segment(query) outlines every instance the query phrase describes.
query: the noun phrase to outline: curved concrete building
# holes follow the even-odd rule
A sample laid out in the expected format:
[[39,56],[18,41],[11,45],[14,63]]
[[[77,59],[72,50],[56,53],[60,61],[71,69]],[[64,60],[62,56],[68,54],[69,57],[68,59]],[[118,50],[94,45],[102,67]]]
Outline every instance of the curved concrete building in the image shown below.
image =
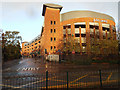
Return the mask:
[[[94,38],[94,33],[96,37],[96,38],[101,40],[104,39],[111,39],[116,38],[116,34],[115,25],[114,19],[110,16],[105,14],[100,13],[91,11],[72,11],[65,13],[61,14],[61,24],[63,32],[64,35],[66,33],[66,29],[67,27],[68,34],[73,35],[74,37],[75,42],[77,42],[81,44],[82,48],[82,52],[88,53],[90,52],[90,48],[89,47],[91,38]],[[63,38],[67,38],[65,37],[63,36]]]
[[[114,18],[108,15],[92,11],[72,11],[61,14],[60,13],[63,7],[60,5],[54,4],[50,4],[48,3],[43,5],[43,9],[42,16],[44,16],[44,25],[42,29],[40,40],[41,43],[40,44],[39,49],[41,53],[41,55],[48,54],[56,53],[56,52],[61,50],[63,46],[64,44],[65,46],[66,41],[69,37],[73,37],[74,38],[74,42],[79,44],[82,52],[83,53],[89,54],[90,53],[90,49],[89,46],[92,38],[96,38],[100,40],[107,39],[116,39],[116,34],[115,23]],[[75,52],[77,52],[76,50]]]
[[95,18],[106,19],[114,21],[113,17],[112,17],[108,15],[96,12],[92,11],[88,11],[84,10],[86,11],[72,11],[61,14],[61,21],[64,21],[76,18],[82,18],[86,17]]

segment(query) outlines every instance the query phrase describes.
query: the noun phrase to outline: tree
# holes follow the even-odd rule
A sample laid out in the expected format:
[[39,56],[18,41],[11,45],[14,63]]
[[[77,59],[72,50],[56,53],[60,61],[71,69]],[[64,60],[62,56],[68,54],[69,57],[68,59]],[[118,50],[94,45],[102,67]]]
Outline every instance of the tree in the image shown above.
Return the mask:
[[62,51],[66,53],[67,54],[72,52],[73,51],[77,51],[78,47],[77,48],[78,44],[76,42],[75,44],[74,37],[70,35],[67,36],[69,37],[64,38],[63,42]]
[[107,40],[105,39],[101,40],[97,39],[99,40],[91,39],[91,50],[92,56],[93,54],[95,58],[96,57],[100,55],[102,55],[104,58],[104,56],[113,55],[117,55],[118,53],[118,40],[115,39],[111,40],[113,39],[108,40],[107,38]]
[[20,58],[21,54],[20,53],[21,47],[20,46],[20,42],[22,39],[22,37],[17,35],[20,33],[17,31],[6,31],[6,32],[2,34],[2,56],[3,62],[9,60],[17,59]]
[[[82,45],[80,43],[79,37],[78,39],[74,39],[74,35],[70,33],[72,32],[66,28],[66,33],[64,35],[63,40],[60,41],[64,43],[61,45],[61,44],[58,46],[62,48],[60,48],[61,50],[61,51],[67,54],[72,52],[73,51],[78,52],[78,53],[82,52]],[[81,32],[81,28],[79,28],[79,32]],[[62,46],[63,47],[61,47],[61,46]]]
[[119,50],[119,55],[120,53],[120,24],[118,24],[118,34],[117,39],[118,37],[118,42],[119,48],[118,46]]

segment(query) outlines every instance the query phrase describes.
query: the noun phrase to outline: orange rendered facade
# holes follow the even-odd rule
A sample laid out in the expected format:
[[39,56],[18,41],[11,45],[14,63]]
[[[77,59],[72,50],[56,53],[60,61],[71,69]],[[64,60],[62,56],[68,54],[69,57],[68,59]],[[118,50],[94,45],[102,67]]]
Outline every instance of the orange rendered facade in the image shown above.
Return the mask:
[[[73,36],[75,41],[76,42],[80,44],[80,46],[85,47],[80,49],[82,49],[82,52],[84,52],[88,54],[90,53],[90,46],[89,48],[90,43],[90,39],[94,37],[91,36],[97,36],[97,39],[101,40],[106,39],[116,39],[116,32],[114,19],[110,16],[103,14],[95,12],[89,11],[73,11],[62,14],[60,14],[60,12],[62,8],[62,6],[54,4],[44,4],[43,7],[43,14],[42,14],[44,17],[44,25],[41,33],[40,38],[35,41],[31,43],[27,43],[26,47],[24,42],[23,44],[22,42],[22,54],[29,56],[31,53],[35,51],[39,51],[40,53],[40,55],[56,53],[59,50],[61,50],[63,44],[65,43],[64,40],[69,34],[69,36]],[[82,14],[86,14],[86,16],[84,15]],[[26,53],[26,54],[23,53],[27,52]],[[96,17],[97,16],[99,17]],[[27,48],[28,47],[30,48]]]
[[60,28],[60,10],[59,9],[47,8],[46,9],[46,10],[44,18],[44,29],[42,34],[41,43],[41,48],[43,53],[45,53],[45,52],[45,48],[47,51],[46,52],[51,53],[52,53],[59,49],[58,45],[60,42],[61,38],[62,39],[61,35],[62,37],[62,32]]
[[25,56],[30,56],[31,55],[32,56],[33,55],[34,57],[35,53],[38,54],[38,51],[40,53],[41,42],[39,38],[37,38],[35,39],[31,42],[27,43],[29,42],[23,42],[22,45],[22,55]]
[[[75,35],[75,24],[73,23],[81,22],[85,22],[86,29],[85,27],[86,33],[85,32],[86,36],[85,38],[86,40],[85,44],[86,42],[86,53],[90,53],[90,48],[88,47],[90,44],[90,40],[91,36],[90,38],[91,33],[95,33],[93,32],[95,31],[91,32],[90,28],[91,29],[89,24],[90,22],[94,23],[98,23],[99,27],[100,28],[96,30],[99,30],[99,39],[102,40],[103,40],[103,35],[104,37],[103,33],[106,33],[106,32],[104,32],[102,28],[102,24],[106,24],[109,25],[110,28],[109,29],[111,30],[107,31],[107,33],[110,33],[111,33],[112,37],[111,39],[113,39],[113,37],[116,38],[116,36],[113,32],[113,29],[110,27],[114,26],[115,28],[115,22],[111,20],[102,19],[98,18],[84,17],[86,18],[78,18],[72,19],[65,21],[61,22],[61,26],[63,26],[67,25],[67,24],[71,25],[71,29],[70,27],[71,31],[71,35],[74,35],[74,40],[76,38]],[[78,43],[82,44],[82,40],[81,39],[83,37],[79,37],[80,39],[80,42]],[[107,21],[107,23],[105,22],[101,22],[101,20],[103,20]],[[100,21],[94,21],[94,19],[98,19]],[[62,28],[63,31],[63,27]]]

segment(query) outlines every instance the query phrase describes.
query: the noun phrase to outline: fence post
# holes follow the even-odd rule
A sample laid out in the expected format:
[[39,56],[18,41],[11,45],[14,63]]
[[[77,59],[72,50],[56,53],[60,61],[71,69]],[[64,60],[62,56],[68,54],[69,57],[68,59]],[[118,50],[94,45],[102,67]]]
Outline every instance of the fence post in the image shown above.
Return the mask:
[[48,90],[48,71],[46,71],[46,90]]
[[100,78],[100,87],[102,87],[102,81],[101,74],[101,70],[99,70]]
[[69,84],[68,75],[68,71],[67,73],[67,90],[68,90],[69,87],[68,82]]

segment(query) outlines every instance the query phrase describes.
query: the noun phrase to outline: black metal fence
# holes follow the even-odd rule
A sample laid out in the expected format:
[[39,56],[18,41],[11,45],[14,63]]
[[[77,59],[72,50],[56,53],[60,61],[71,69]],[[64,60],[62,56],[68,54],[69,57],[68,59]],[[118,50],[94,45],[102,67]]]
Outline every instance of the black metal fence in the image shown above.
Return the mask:
[[113,87],[117,88],[118,86],[118,73],[117,69],[116,71],[104,71],[98,70],[100,71],[88,72],[71,72],[55,73],[49,73],[47,70],[46,73],[37,75],[33,74],[35,75],[25,75],[9,76],[3,76],[3,82],[2,86],[3,90],[19,89],[25,90],[23,89],[28,90],[32,90],[49,89],[61,89],[78,88],[95,88],[108,87],[113,88]]

